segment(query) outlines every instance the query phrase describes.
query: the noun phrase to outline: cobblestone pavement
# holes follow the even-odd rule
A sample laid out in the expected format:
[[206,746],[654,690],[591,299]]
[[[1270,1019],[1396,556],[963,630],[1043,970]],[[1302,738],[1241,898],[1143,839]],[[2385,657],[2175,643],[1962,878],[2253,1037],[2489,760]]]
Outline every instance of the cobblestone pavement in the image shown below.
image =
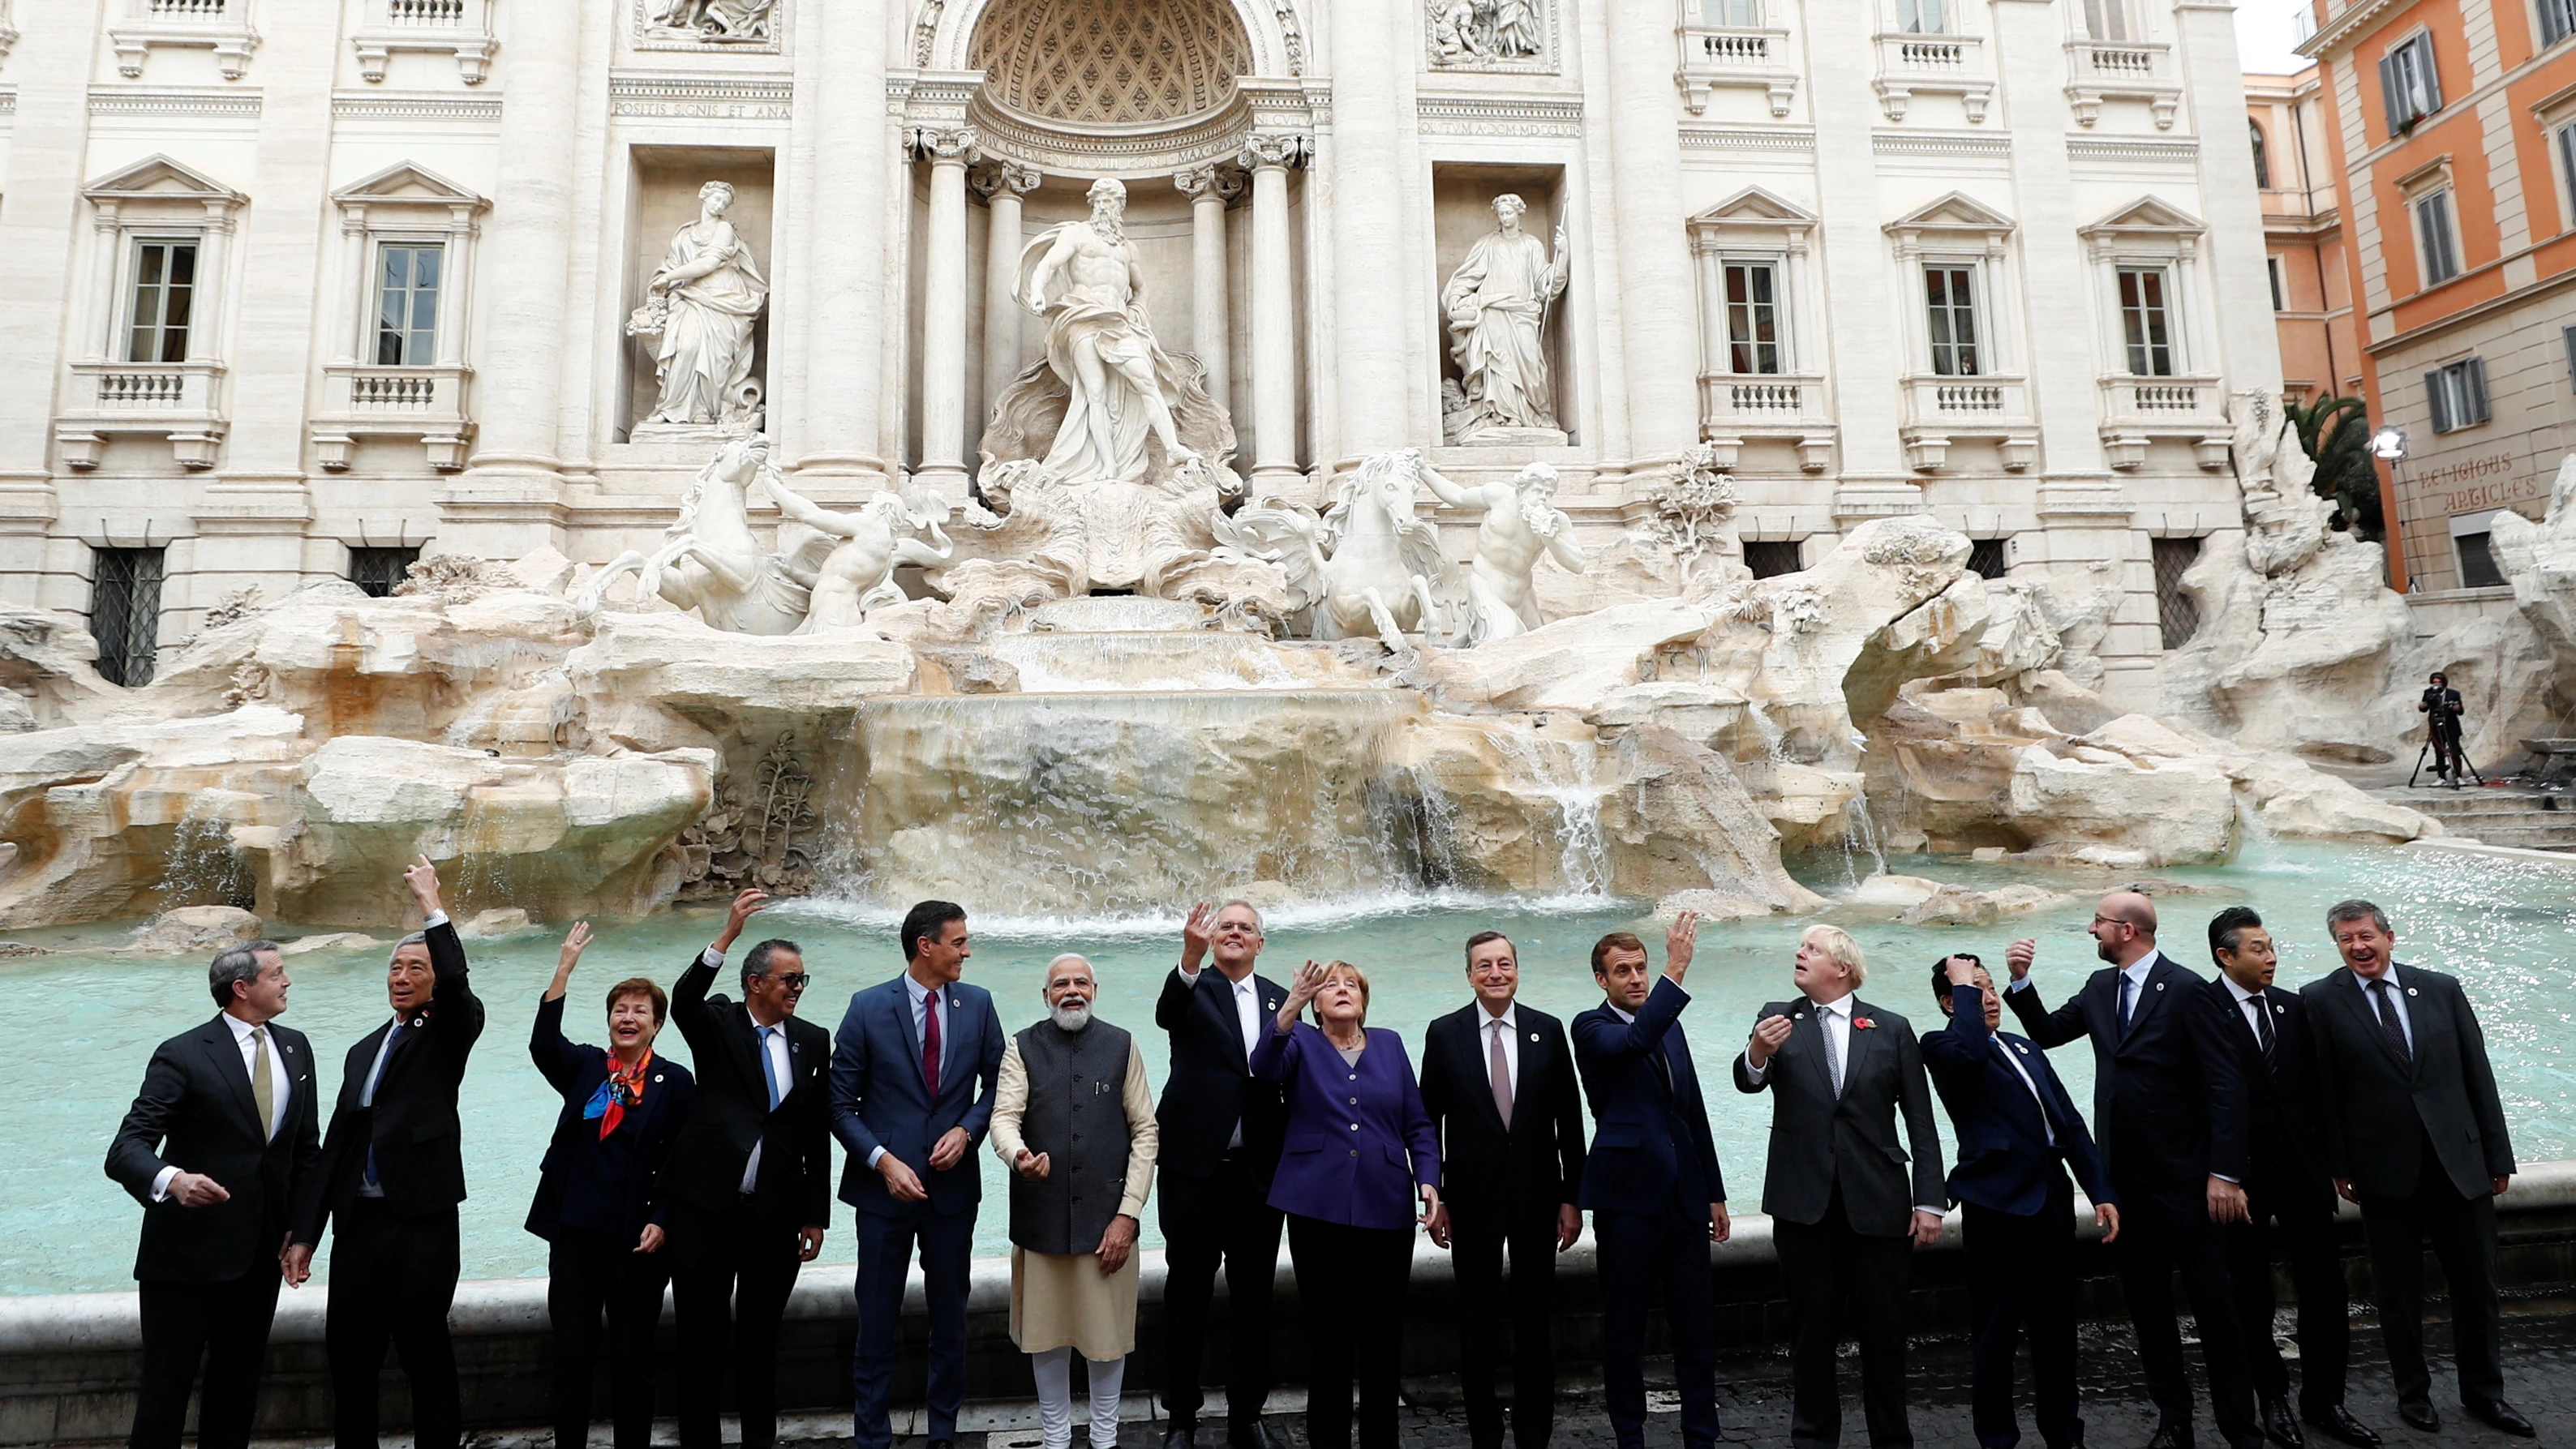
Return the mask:
[[[2541,1446],[2576,1446],[2576,1298],[2509,1303],[2505,1324],[2507,1398],[2536,1424]],[[2495,1448],[2526,1443],[2485,1428],[2458,1410],[2445,1325],[2427,1326],[2436,1355],[2433,1403],[2444,1419],[2439,1435],[2421,1435],[2398,1422],[2379,1332],[2366,1321],[2356,1321],[2348,1406],[2393,1449],[2435,1445]],[[2132,1449],[2148,1440],[2156,1424],[2126,1327],[2087,1326],[2081,1350],[2087,1442],[2095,1449]],[[1976,1449],[1968,1418],[1969,1364],[1964,1343],[1952,1336],[1916,1345],[1909,1394],[1918,1449]],[[1730,1444],[1787,1446],[1789,1391],[1785,1353],[1720,1362],[1721,1437]],[[1408,1383],[1401,1425],[1402,1449],[1466,1449],[1468,1435],[1452,1379]],[[1033,1404],[970,1404],[964,1422],[983,1431],[960,1433],[957,1449],[1036,1449]],[[1612,1449],[1614,1439],[1600,1409],[1597,1376],[1560,1394],[1553,1444],[1558,1449]],[[1649,1449],[1670,1449],[1680,1443],[1676,1411],[1668,1362],[1650,1363]],[[849,1444],[844,1417],[803,1416],[782,1425],[782,1444],[795,1449],[841,1449]],[[1845,1346],[1845,1445],[1868,1449],[1858,1396],[1858,1362]],[[1140,1416],[1124,1426],[1119,1449],[1161,1449],[1163,1426]],[[1290,1449],[1307,1449],[1302,1413],[1273,1413],[1272,1432]],[[478,1435],[475,1449],[512,1449],[551,1442],[540,1436]],[[2209,1417],[2203,1392],[2195,1442],[2206,1449],[2225,1449]],[[2025,1360],[2022,1392],[2024,1443],[2036,1449],[2041,1443],[2030,1420]],[[1221,1432],[1201,1434],[1198,1449],[1224,1449]],[[898,1434],[897,1449],[922,1449],[923,1440]],[[1130,1414],[1153,1412],[1145,1399],[1130,1398]],[[2333,1442],[2311,1434],[2311,1449],[2334,1449]],[[655,1442],[677,1443],[666,1421]],[[602,1425],[592,1443],[610,1443]],[[2198,1383],[2197,1345],[2189,1346]]]

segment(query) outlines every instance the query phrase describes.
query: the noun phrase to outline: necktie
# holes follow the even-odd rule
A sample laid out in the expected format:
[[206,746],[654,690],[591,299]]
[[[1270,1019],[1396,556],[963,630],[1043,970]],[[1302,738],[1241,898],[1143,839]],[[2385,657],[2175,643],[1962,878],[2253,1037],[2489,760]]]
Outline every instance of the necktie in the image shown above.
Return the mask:
[[1650,1060],[1654,1069],[1669,1093],[1675,1093],[1674,1076],[1663,1043],[1659,1040],[1650,1052]]
[[2267,998],[2259,993],[2250,999],[2254,1010],[2257,1035],[2267,1075],[2277,1079],[2277,1039]]
[[2127,1034],[2131,1024],[2137,987],[2136,979],[2123,970],[2121,974],[2120,1024],[2122,1036]]
[[774,1111],[782,1098],[782,1089],[771,1048],[773,1034],[780,1030],[776,1025],[761,1027],[758,1034],[758,1052],[767,1089],[769,1107]]
[[2404,1029],[2397,1016],[2394,1004],[2389,998],[2389,988],[2385,979],[2370,982],[2370,988],[2376,999],[2376,1009],[2380,1025],[2391,1047],[2401,1060],[2411,1064],[2411,1049],[2407,1041]]
[[1831,1009],[1819,1009],[1818,1017],[1826,1045],[1826,1053],[1834,1092],[1838,1100],[1843,1088],[1844,1066],[1843,1051],[1833,1024],[1839,1013]]
[[941,1046],[939,999],[935,992],[924,1000],[923,1075],[927,1088],[935,1096],[938,1090]]
[[1505,1054],[1503,1021],[1496,1019],[1490,1022],[1488,1067],[1495,1104],[1507,1132],[1511,1126],[1514,1102],[1509,1062]]
[[[371,1109],[383,1075],[404,1023],[397,1019],[389,1027],[361,1098],[361,1107]],[[364,1185],[370,1188],[380,1187],[377,1171],[375,1150],[371,1139],[364,1164],[362,1178]]]
[[251,1085],[260,1128],[265,1140],[273,1137],[274,1091],[271,1079],[271,1060],[265,1026],[255,1026],[250,1035],[256,1049],[251,1066]]

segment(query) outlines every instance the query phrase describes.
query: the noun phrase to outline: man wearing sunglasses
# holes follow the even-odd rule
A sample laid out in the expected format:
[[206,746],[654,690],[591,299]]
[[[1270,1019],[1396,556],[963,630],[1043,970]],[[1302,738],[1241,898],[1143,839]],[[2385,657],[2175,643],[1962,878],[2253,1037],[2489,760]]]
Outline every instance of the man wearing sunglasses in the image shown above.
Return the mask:
[[794,1014],[809,979],[795,942],[765,939],[747,952],[740,971],[741,1001],[707,994],[749,917],[769,900],[765,892],[749,888],[736,897],[722,934],[687,968],[671,992],[671,1017],[688,1043],[698,1076],[698,1106],[673,1145],[663,1173],[663,1191],[671,1203],[668,1236],[679,1338],[681,1443],[688,1449],[715,1449],[719,1442],[718,1395],[727,1356],[733,1360],[745,1449],[771,1449],[776,1437],[776,1347],[780,1323],[801,1265],[818,1255],[830,1217],[830,1036]]

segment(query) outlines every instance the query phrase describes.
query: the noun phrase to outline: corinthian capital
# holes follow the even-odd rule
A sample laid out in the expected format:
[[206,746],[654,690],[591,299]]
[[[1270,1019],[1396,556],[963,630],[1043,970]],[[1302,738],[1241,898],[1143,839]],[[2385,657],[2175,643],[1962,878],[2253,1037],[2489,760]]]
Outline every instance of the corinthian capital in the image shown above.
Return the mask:
[[990,199],[1006,192],[1014,196],[1023,196],[1037,188],[1042,179],[1042,172],[1014,161],[1001,161],[977,173],[972,182],[978,193]]
[[980,158],[979,137],[972,126],[924,126],[913,128],[906,136],[906,144],[915,159],[941,164],[969,165]]
[[1214,163],[1181,171],[1173,177],[1177,189],[1194,200],[1211,197],[1221,200],[1231,200],[1243,190],[1241,174],[1229,164]]
[[1293,168],[1303,166],[1311,159],[1313,148],[1312,138],[1301,134],[1257,134],[1245,140],[1238,154],[1238,163],[1249,172],[1267,168]]

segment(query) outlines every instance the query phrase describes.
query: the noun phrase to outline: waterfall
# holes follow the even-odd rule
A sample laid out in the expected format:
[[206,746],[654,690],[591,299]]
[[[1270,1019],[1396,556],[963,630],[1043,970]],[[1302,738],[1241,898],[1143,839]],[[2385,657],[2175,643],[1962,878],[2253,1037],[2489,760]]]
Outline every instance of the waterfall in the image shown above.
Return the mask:
[[1560,739],[1534,730],[1499,734],[1505,749],[1529,776],[1520,789],[1549,800],[1556,806],[1560,873],[1565,893],[1579,897],[1607,897],[1613,877],[1601,811],[1606,792],[1596,781],[1599,743],[1593,738]]
[[223,792],[201,791],[193,794],[174,831],[161,878],[155,888],[162,910],[195,905],[231,905],[253,910],[256,888],[247,862],[231,837],[232,824],[225,813],[228,796]]

